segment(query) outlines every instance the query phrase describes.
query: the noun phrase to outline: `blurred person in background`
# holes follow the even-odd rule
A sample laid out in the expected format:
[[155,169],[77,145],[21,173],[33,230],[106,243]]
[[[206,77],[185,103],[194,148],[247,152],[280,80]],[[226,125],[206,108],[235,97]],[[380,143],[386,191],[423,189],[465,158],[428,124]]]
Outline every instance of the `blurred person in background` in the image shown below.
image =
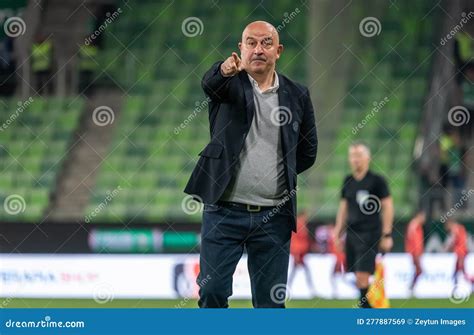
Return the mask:
[[355,142],[349,148],[349,161],[352,174],[346,177],[343,184],[340,203],[336,218],[336,224],[334,234],[337,248],[342,251],[342,243],[341,239],[343,231],[347,228],[345,245],[347,269],[348,272],[354,272],[356,277],[356,284],[360,292],[358,307],[363,308],[372,308],[367,297],[369,286],[369,276],[375,272],[376,258],[379,248],[383,253],[391,251],[393,244],[392,233],[394,212],[393,201],[386,182],[383,177],[369,170],[371,155],[368,146],[360,142]]
[[465,152],[460,135],[458,130],[451,128],[447,128],[445,132],[440,139],[441,174],[442,184],[444,188],[452,187],[453,191],[451,201],[451,205],[454,206],[458,203],[461,208],[466,207],[466,201],[460,202],[465,185],[466,177],[466,172],[465,165],[463,161]]
[[80,46],[78,55],[79,59],[79,91],[83,93],[88,93],[93,82],[93,74],[97,71],[98,67],[98,62],[97,58],[99,49],[94,39],[91,43],[87,43]]
[[304,260],[305,256],[309,253],[311,245],[310,235],[307,226],[308,221],[308,217],[307,213],[304,209],[297,217],[297,231],[292,233],[290,248],[290,253],[293,258],[293,268],[288,280],[288,287],[291,287],[293,281],[297,270],[301,267],[304,271],[308,287],[310,290],[311,297],[314,297],[316,293],[313,283],[310,269]]
[[2,83],[0,91],[0,95],[11,95],[15,93],[16,82],[14,74],[16,69],[16,56],[14,52],[13,40],[14,39],[8,36],[4,36],[2,40],[0,37],[0,76]]
[[12,66],[14,64],[13,43],[13,38],[7,36],[0,40],[0,69],[1,73],[7,72]]
[[474,61],[470,61],[465,67],[463,71],[464,76],[461,85],[462,99],[461,97],[462,105],[468,109],[472,116],[474,109]]
[[422,273],[422,269],[420,261],[422,255],[424,251],[424,234],[423,227],[426,222],[426,213],[423,211],[419,211],[408,224],[405,237],[405,251],[411,255],[415,271],[410,288],[410,289],[413,294],[413,290],[419,277]]
[[[465,107],[467,110],[468,115],[461,115],[463,119],[461,120],[463,121],[459,126],[460,131],[463,138],[468,138],[474,136],[474,129],[472,120],[474,112],[474,61],[471,61],[465,65],[462,71],[462,74],[460,82],[458,86],[458,102],[455,104]],[[460,112],[465,113],[465,110]]]
[[53,44],[51,39],[46,39],[46,37],[42,35],[38,35],[35,39],[35,41],[32,45],[31,54],[31,67],[34,79],[34,89],[40,94],[47,94],[51,95],[53,92],[53,81],[51,77],[53,69]]
[[466,26],[464,30],[460,31],[455,35],[455,39],[454,54],[455,60],[458,70],[462,71],[466,65],[470,62],[474,61],[474,39],[472,36],[471,32],[467,30],[468,26]]
[[465,227],[461,224],[457,222],[452,218],[448,217],[444,225],[445,230],[448,234],[445,244],[445,250],[451,252],[455,253],[456,257],[456,263],[454,272],[453,279],[455,286],[458,284],[458,275],[462,274],[467,281],[474,283],[474,277],[467,274],[465,268],[465,258],[468,253],[467,242],[467,233]]

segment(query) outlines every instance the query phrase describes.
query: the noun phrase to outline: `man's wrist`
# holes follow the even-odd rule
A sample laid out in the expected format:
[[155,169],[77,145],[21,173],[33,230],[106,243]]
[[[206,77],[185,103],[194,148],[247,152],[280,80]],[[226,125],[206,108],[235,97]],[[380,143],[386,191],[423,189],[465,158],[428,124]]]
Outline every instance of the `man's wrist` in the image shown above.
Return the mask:
[[222,68],[222,65],[225,63],[222,63],[219,67],[219,71],[222,76],[222,77],[227,78],[234,76],[232,74],[230,75],[225,74]]
[[392,237],[392,233],[390,232],[386,232],[388,233],[383,233],[382,236],[384,238],[391,238]]
[[222,64],[219,68],[219,71],[222,77],[227,77],[224,73],[222,69]]

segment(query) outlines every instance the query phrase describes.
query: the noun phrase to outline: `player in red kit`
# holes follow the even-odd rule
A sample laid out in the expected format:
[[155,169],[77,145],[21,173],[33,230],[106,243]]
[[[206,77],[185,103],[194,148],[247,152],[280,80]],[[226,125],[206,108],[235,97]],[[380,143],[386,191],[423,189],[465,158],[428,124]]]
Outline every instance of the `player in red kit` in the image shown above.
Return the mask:
[[413,264],[415,268],[415,272],[410,288],[412,292],[417,280],[422,272],[420,260],[424,250],[424,236],[423,227],[426,221],[426,215],[423,211],[419,211],[412,220],[408,224],[406,233],[405,238],[405,251],[411,255],[412,257]]
[[310,270],[304,259],[310,250],[310,238],[309,233],[307,227],[307,223],[308,219],[306,211],[302,211],[297,218],[297,233],[293,232],[291,239],[290,249],[290,253],[293,258],[293,267],[292,271],[289,276],[288,282],[288,286],[290,287],[294,278],[296,272],[299,267],[303,269],[305,273],[308,286],[310,288],[311,292],[310,291],[311,296],[315,296],[315,289],[312,281],[311,274]]
[[454,219],[448,218],[444,225],[446,230],[449,234],[446,245],[446,250],[454,252],[457,258],[456,263],[453,280],[455,285],[457,284],[458,274],[459,272],[462,273],[465,278],[472,283],[474,282],[474,278],[469,276],[466,272],[464,265],[466,256],[468,252],[467,247],[467,235],[465,227],[461,224],[457,223]]

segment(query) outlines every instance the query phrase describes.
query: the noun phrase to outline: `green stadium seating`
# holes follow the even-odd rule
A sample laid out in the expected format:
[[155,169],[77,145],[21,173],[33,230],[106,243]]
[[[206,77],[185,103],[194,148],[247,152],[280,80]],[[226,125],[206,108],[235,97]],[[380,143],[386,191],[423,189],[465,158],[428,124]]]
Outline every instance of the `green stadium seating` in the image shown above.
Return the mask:
[[[31,103],[22,103],[27,106],[6,129],[0,132],[0,169],[2,176],[0,180],[0,200],[3,204],[0,208],[0,220],[11,221],[39,222],[44,215],[49,205],[51,192],[54,192],[56,179],[60,170],[74,131],[77,127],[83,107],[83,100],[79,98],[47,98],[33,97]],[[6,100],[1,112],[5,120],[18,111],[19,104],[16,99],[11,98]],[[23,203],[19,212],[15,214],[8,213],[6,199],[13,195],[17,196]]]

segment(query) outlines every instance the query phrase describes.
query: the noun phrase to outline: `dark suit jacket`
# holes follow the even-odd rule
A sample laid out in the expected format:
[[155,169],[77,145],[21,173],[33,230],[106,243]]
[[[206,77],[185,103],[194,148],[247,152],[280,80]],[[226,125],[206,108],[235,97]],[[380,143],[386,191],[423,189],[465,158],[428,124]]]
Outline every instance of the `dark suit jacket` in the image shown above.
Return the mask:
[[[184,191],[206,204],[214,204],[220,199],[235,172],[235,165],[242,149],[254,115],[254,106],[253,89],[246,72],[242,71],[233,77],[223,77],[220,71],[221,61],[214,64],[204,76],[202,83],[203,90],[210,99],[209,107],[210,143],[199,153],[200,157]],[[288,194],[291,200],[290,209],[293,213],[293,231],[296,227],[296,195],[297,175],[312,166],[316,158],[318,141],[313,108],[308,89],[278,73],[279,79],[279,87],[278,91],[279,103],[282,112],[291,111],[291,122],[282,122],[280,132]]]

